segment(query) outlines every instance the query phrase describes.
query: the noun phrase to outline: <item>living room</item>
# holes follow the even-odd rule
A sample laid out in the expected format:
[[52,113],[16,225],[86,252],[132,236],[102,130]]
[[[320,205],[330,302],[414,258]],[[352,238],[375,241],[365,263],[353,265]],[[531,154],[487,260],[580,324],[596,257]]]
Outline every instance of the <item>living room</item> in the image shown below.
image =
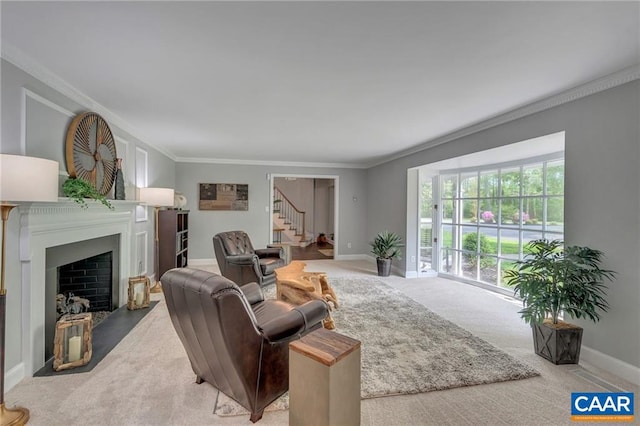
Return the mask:
[[[399,287],[414,285],[400,276],[410,276],[416,269],[417,233],[412,231],[408,169],[565,131],[565,240],[572,244],[595,246],[606,254],[606,266],[619,273],[608,291],[610,309],[599,323],[577,321],[585,330],[581,360],[607,373],[640,385],[640,253],[638,3],[575,2],[562,7],[532,2],[524,13],[514,4],[469,4],[450,9],[443,3],[402,5],[395,11],[390,3],[376,6],[368,2],[326,8],[313,1],[306,7],[266,2],[261,6],[247,1],[229,14],[220,10],[218,20],[238,18],[231,28],[263,28],[258,15],[264,14],[302,38],[305,23],[315,24],[312,30],[331,33],[322,20],[332,18],[337,29],[332,35],[351,34],[347,28],[361,28],[364,33],[354,35],[381,44],[388,58],[407,74],[393,74],[396,79],[419,79],[427,64],[411,73],[412,58],[421,42],[441,61],[438,66],[448,65],[444,73],[459,77],[446,85],[446,80],[434,80],[450,91],[463,84],[461,80],[472,80],[465,86],[469,96],[454,103],[437,90],[441,103],[412,112],[400,106],[415,102],[421,80],[402,88],[408,92],[362,91],[374,90],[377,79],[387,82],[374,71],[380,64],[372,57],[361,58],[374,84],[360,88],[353,77],[341,90],[329,90],[323,84],[311,111],[317,115],[343,101],[338,91],[358,100],[348,104],[354,110],[366,110],[363,99],[376,105],[378,112],[366,120],[380,125],[348,144],[338,137],[336,145],[318,143],[316,139],[289,139],[302,147],[295,158],[269,148],[281,137],[280,127],[290,127],[302,135],[303,127],[328,139],[337,122],[345,130],[364,118],[358,115],[322,116],[316,123],[305,117],[299,121],[292,110],[279,110],[271,123],[261,118],[274,105],[305,97],[306,81],[325,81],[324,84],[340,84],[340,73],[327,83],[321,71],[330,72],[313,61],[314,72],[299,55],[303,50],[293,50],[294,63],[302,67],[285,95],[277,90],[260,99],[259,93],[270,85],[253,75],[244,91],[224,98],[223,105],[207,111],[212,118],[219,114],[233,121],[238,128],[254,127],[253,132],[226,136],[228,129],[205,135],[176,118],[176,128],[168,129],[174,117],[154,112],[153,101],[167,98],[189,111],[189,103],[204,102],[194,92],[180,89],[191,76],[185,73],[171,87],[161,87],[154,93],[136,91],[154,73],[138,71],[139,63],[149,61],[160,73],[168,60],[161,44],[137,62],[143,44],[130,51],[114,34],[114,45],[101,40],[95,53],[64,29],[64,17],[92,16],[107,26],[94,29],[125,34],[131,17],[147,16],[138,4],[128,15],[112,4],[92,12],[90,4],[2,3],[2,152],[59,161],[59,185],[68,177],[63,148],[69,123],[80,111],[98,111],[107,120],[115,137],[118,157],[123,158],[126,200],[116,204],[117,212],[128,211],[133,221],[117,226],[123,279],[143,273],[154,277],[153,210],[136,205],[136,187],[172,187],[188,199],[186,209],[190,210],[189,266],[209,266],[213,263],[212,236],[221,231],[242,229],[250,235],[257,248],[272,243],[269,210],[272,175],[328,176],[336,180],[336,262],[352,263],[340,275],[358,268],[370,274],[369,242],[379,231],[387,229],[403,236],[406,246],[401,261],[395,261],[395,278]],[[40,335],[35,321],[39,317],[30,304],[45,273],[34,272],[37,259],[23,245],[28,226],[58,222],[39,214],[42,204],[15,209],[6,224],[6,287],[7,287],[6,388],[8,396],[23,380],[29,380],[42,362],[33,353]],[[482,56],[435,55],[443,52],[432,43],[461,47],[454,14],[474,27],[496,27],[506,31],[525,25],[533,33],[519,40],[521,45],[505,43],[481,52],[497,62],[504,61],[501,74],[495,68],[484,70]],[[247,212],[206,211],[198,208],[198,185],[201,183],[243,183],[249,186],[249,203]],[[390,55],[398,49],[385,43],[384,27],[418,30],[420,20],[409,16],[430,17],[435,38],[410,42],[410,30],[406,54]],[[188,148],[178,154],[157,143],[163,133],[183,135],[177,144]],[[111,90],[111,97],[99,98],[93,94],[94,82],[71,78],[76,73],[101,79],[100,86]],[[107,217],[110,212],[91,206],[89,212],[73,210],[74,219]],[[74,53],[75,61],[64,66],[40,51],[49,50],[52,57],[63,51]],[[205,157],[189,145],[212,145],[216,155]],[[152,25],[146,34],[138,25],[139,39],[152,38],[163,33]],[[139,98],[151,98],[148,110],[130,110]],[[405,92],[408,100],[393,103],[398,114],[383,105]],[[248,36],[246,51],[236,46],[249,63],[253,33]],[[100,73],[94,54],[115,69]],[[551,49],[562,35],[572,34],[571,43]],[[448,122],[472,105],[478,109],[456,122]],[[288,39],[288,32],[272,34],[274,46]],[[156,354],[164,351],[159,341],[142,352]],[[510,97],[522,87],[537,86],[520,98]],[[180,12],[177,3],[166,2],[164,12]],[[474,74],[476,66],[494,78],[484,80]],[[212,405],[203,395],[188,405]],[[76,230],[78,238],[93,237],[97,232]],[[349,71],[347,56],[341,58],[341,74]],[[63,215],[72,210],[65,200],[59,201]],[[115,73],[131,68],[131,79]],[[413,127],[400,127],[414,114]],[[545,24],[533,25],[543,18],[557,17]],[[428,404],[438,404],[438,396],[428,396]],[[230,148],[256,154],[244,157]],[[367,45],[355,44],[363,56]],[[178,55],[171,63],[187,63]],[[499,390],[493,396],[511,399]],[[499,27],[500,21],[511,22],[509,27]],[[218,49],[234,51],[233,44]],[[44,25],[48,19],[60,28]],[[21,403],[8,398],[8,406]],[[247,145],[255,138],[260,146]],[[320,60],[322,49],[313,50]],[[331,271],[332,266],[313,265]]]

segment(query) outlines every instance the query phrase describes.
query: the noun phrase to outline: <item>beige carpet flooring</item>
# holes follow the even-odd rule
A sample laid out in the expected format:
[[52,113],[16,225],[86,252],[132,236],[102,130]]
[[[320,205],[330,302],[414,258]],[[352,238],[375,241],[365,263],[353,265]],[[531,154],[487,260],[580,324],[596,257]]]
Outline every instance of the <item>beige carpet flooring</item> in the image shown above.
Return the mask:
[[[620,389],[638,394],[638,387],[588,365],[572,366],[555,366],[533,354],[530,330],[519,318],[517,304],[507,298],[475,287],[438,278],[407,279],[394,276],[382,280],[433,311],[537,369],[542,375],[531,379],[474,386],[402,396],[395,396],[363,400],[361,405],[362,425],[570,425],[570,392],[579,391],[603,391]],[[53,377],[27,378],[5,394],[6,406],[20,405],[31,409],[31,425],[174,425],[251,424],[246,416],[220,417],[212,413],[219,392],[207,384],[197,385],[183,349],[173,330],[161,295],[153,295],[161,301],[92,372]],[[330,276],[375,275],[375,264],[364,261],[327,261],[307,261],[309,271],[325,271]],[[283,425],[288,423],[288,411],[266,412],[259,425]]]

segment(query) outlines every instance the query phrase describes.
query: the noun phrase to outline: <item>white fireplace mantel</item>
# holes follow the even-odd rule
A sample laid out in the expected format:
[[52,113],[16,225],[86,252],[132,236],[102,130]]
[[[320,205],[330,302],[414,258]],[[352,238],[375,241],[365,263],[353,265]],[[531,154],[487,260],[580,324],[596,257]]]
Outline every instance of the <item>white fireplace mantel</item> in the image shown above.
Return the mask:
[[119,285],[119,302],[121,306],[128,300],[126,296],[128,277],[133,275],[132,249],[134,242],[135,209],[138,203],[134,201],[110,201],[115,209],[110,210],[98,202],[89,201],[88,209],[82,209],[79,205],[67,198],[60,198],[58,203],[37,203],[20,205],[20,255],[22,278],[22,321],[23,329],[22,352],[22,363],[24,367],[24,376],[31,376],[44,365],[45,337],[45,296],[46,252],[47,248],[112,235],[120,235],[119,256],[120,268]]

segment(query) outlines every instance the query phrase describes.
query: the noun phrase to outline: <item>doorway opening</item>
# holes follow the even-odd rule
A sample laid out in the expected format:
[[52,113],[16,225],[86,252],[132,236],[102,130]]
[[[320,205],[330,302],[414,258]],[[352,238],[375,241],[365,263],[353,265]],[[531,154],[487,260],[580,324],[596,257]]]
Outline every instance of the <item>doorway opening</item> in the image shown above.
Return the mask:
[[337,257],[338,225],[337,214],[338,176],[316,175],[275,175],[271,176],[271,198],[270,224],[271,244],[281,244],[287,246],[291,254],[291,260],[322,260],[333,259]]

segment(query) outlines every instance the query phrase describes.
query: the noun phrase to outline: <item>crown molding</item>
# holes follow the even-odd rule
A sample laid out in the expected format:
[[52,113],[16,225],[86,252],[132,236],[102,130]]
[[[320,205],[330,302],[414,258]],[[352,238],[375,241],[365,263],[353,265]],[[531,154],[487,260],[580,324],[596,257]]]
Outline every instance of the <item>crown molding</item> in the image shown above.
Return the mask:
[[[41,81],[64,96],[77,103],[87,110],[95,112],[103,117],[106,121],[138,139],[169,158],[174,161],[177,161],[175,155],[163,149],[148,143],[140,131],[130,124],[125,120],[80,91],[60,77],[20,50],[4,40],[1,45],[0,57],[5,60],[11,63],[33,77]],[[45,99],[41,96],[38,97]]]
[[517,108],[510,111],[465,127],[392,155],[381,161],[367,164],[367,168],[373,167],[432,148],[475,133],[549,109],[630,82],[640,79],[640,64],[636,64],[627,68],[592,81]]
[[354,163],[328,163],[296,162],[275,161],[253,160],[231,159],[194,158],[183,157],[179,157],[174,161],[182,163],[224,164],[243,165],[266,166],[297,167],[316,168],[331,168],[364,169],[368,168],[370,166]]

